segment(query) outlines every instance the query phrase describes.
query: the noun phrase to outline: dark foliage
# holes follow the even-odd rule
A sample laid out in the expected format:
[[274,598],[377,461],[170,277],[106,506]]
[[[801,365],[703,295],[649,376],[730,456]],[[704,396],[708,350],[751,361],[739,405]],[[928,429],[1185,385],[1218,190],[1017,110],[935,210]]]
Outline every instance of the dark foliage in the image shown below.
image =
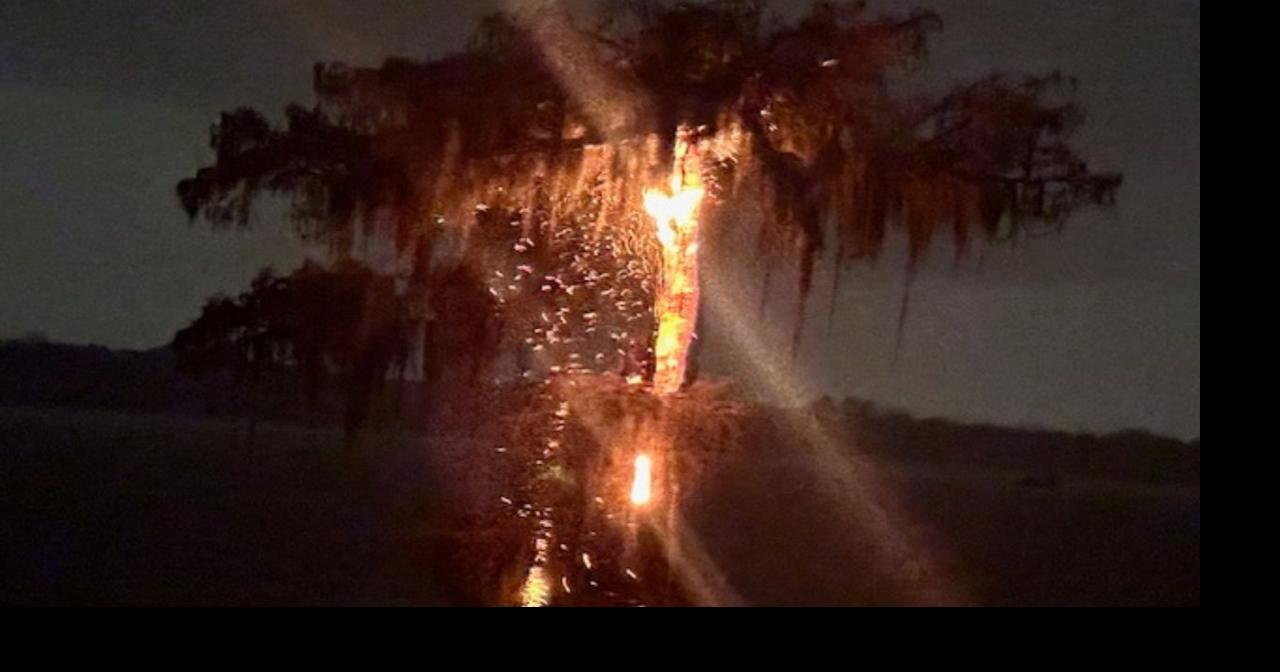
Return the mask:
[[[759,193],[766,222],[759,251],[797,264],[801,299],[809,295],[816,260],[828,249],[837,263],[879,255],[891,225],[901,226],[908,238],[912,268],[938,235],[949,235],[962,255],[974,238],[998,241],[1057,227],[1081,204],[1110,204],[1121,181],[1118,175],[1093,171],[1068,143],[1084,114],[1070,99],[1074,81],[1057,73],[1034,77],[993,76],[934,98],[905,99],[893,93],[892,82],[922,66],[930,34],[943,28],[938,15],[920,11],[898,17],[869,18],[858,3],[817,2],[808,15],[792,24],[768,17],[759,0],[666,3],[638,0],[612,3],[599,25],[585,27],[557,8],[493,16],[480,23],[469,49],[429,61],[391,59],[375,69],[320,63],[314,71],[315,104],[289,107],[283,125],[273,125],[259,112],[243,109],[224,114],[210,136],[216,161],[177,186],[185,211],[220,225],[248,225],[253,199],[263,193],[292,197],[300,231],[347,249],[357,227],[387,216],[403,249],[433,248],[442,236],[468,240],[476,205],[501,201],[529,228],[532,219],[557,223],[591,195],[606,201],[597,218],[617,223],[636,210],[640,190],[656,184],[677,125],[686,123],[724,141],[722,198]],[[423,264],[443,255],[417,254]]]

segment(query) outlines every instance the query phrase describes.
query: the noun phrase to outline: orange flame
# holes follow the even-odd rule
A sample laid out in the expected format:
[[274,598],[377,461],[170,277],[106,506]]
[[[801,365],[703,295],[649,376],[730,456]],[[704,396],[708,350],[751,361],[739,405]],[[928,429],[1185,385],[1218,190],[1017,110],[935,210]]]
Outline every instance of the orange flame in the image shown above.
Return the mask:
[[675,160],[667,192],[655,189],[647,190],[644,196],[645,209],[656,222],[658,238],[662,246],[663,266],[662,284],[656,302],[658,333],[655,345],[655,365],[654,388],[658,395],[667,395],[677,392],[684,383],[689,349],[694,338],[698,308],[698,226],[697,213],[705,193],[701,183],[700,168],[695,148],[687,139],[689,132],[683,129],[678,133],[674,152]]
[[521,605],[525,607],[544,607],[550,603],[551,593],[551,588],[546,576],[546,569],[538,564],[531,567],[521,590],[520,597]]
[[636,506],[643,506],[648,504],[652,497],[651,483],[652,479],[652,460],[646,455],[642,454],[635,457],[633,480],[630,495],[631,503]]

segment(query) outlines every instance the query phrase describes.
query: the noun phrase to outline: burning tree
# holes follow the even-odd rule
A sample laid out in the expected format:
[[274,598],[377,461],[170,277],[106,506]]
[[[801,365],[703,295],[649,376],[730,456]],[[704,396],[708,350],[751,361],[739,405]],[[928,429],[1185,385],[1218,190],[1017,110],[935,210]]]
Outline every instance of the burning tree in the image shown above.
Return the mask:
[[[469,309],[437,298],[428,281],[444,268],[468,268],[484,274],[522,377],[610,371],[667,397],[683,388],[698,312],[698,258],[721,253],[719,241],[737,228],[758,226],[758,254],[795,268],[800,306],[794,325],[797,346],[817,261],[825,255],[840,269],[851,260],[877,258],[890,227],[900,227],[908,238],[908,273],[937,236],[950,236],[959,255],[973,239],[1009,240],[1037,227],[1058,227],[1079,205],[1111,203],[1121,178],[1092,171],[1067,143],[1084,117],[1070,98],[1074,81],[1059,74],[1018,78],[992,76],[934,97],[902,98],[890,85],[923,65],[929,36],[943,24],[929,12],[880,18],[866,16],[856,4],[818,3],[798,22],[769,21],[761,0],[667,4],[653,0],[611,2],[588,26],[553,3],[484,20],[466,50],[430,61],[389,60],[375,68],[320,63],[314,70],[315,105],[289,107],[281,126],[249,108],[223,114],[211,135],[216,161],[177,186],[185,211],[219,225],[248,225],[253,201],[264,194],[288,197],[299,234],[327,241],[338,258],[350,255],[371,235],[393,240],[407,293],[454,312]],[[758,198],[759,218],[731,217],[728,204]],[[552,462],[561,442],[549,437],[538,462]],[[636,474],[656,467],[641,453],[633,464]],[[541,553],[551,547],[548,535],[537,544]]]

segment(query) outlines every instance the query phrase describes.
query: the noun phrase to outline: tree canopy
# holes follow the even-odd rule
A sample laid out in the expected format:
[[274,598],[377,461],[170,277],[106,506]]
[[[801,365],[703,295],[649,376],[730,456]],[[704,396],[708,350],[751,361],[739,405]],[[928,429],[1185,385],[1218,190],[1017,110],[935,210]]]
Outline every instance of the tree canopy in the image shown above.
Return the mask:
[[428,61],[390,59],[376,68],[320,63],[314,69],[314,104],[290,106],[278,125],[251,108],[224,113],[211,131],[214,162],[177,186],[185,212],[218,225],[248,225],[254,200],[265,193],[290,198],[299,233],[329,242],[343,255],[360,231],[389,225],[397,247],[422,278],[430,265],[465,257],[482,264],[518,248],[552,247],[563,227],[585,228],[629,243],[640,261],[647,259],[639,203],[643,190],[662,181],[678,126],[693,128],[716,149],[707,180],[719,202],[758,196],[763,217],[759,253],[795,264],[802,300],[810,292],[816,259],[828,252],[838,264],[879,255],[892,225],[905,231],[912,267],[939,236],[949,236],[961,255],[973,239],[1002,241],[1036,226],[1058,227],[1080,205],[1111,203],[1121,180],[1117,174],[1095,172],[1068,142],[1084,118],[1071,96],[1075,81],[1058,73],[1021,77],[994,75],[933,97],[897,95],[893,84],[924,64],[930,35],[943,28],[939,16],[922,10],[896,17],[870,17],[855,3],[819,2],[793,23],[770,17],[761,0],[664,3],[656,0],[613,1],[590,26],[553,4],[484,19],[465,50]]

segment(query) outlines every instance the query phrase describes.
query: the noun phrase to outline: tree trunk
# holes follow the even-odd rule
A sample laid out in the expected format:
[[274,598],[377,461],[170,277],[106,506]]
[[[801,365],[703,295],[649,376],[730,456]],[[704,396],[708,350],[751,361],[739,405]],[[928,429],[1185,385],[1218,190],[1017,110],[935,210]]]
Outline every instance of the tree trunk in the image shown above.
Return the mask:
[[247,448],[252,451],[254,447],[256,436],[258,420],[258,398],[259,374],[255,366],[250,371],[248,376],[247,411],[248,430],[247,443]]

